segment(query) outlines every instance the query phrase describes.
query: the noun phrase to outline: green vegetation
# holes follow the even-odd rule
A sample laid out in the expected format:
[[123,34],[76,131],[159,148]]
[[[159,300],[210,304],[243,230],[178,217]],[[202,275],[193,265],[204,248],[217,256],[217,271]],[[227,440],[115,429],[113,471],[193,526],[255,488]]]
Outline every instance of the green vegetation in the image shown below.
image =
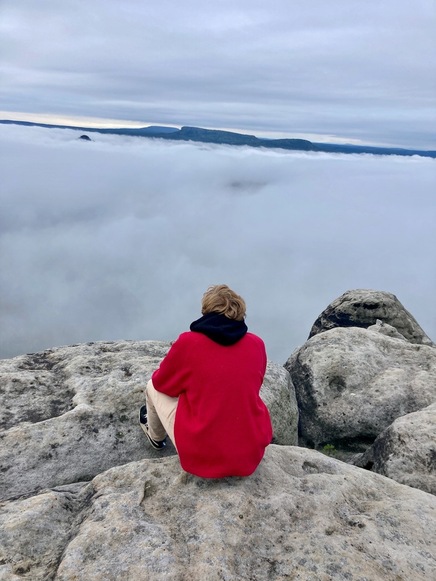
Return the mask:
[[337,451],[334,445],[332,444],[327,444],[322,447],[321,452],[329,456],[335,456],[337,453]]

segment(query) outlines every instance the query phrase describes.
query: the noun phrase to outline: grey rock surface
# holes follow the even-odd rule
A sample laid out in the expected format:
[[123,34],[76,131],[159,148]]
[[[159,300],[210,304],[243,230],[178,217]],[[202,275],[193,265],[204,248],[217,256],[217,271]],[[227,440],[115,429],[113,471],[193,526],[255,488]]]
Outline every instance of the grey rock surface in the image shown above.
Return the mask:
[[[41,489],[90,479],[110,467],[145,458],[154,458],[160,454],[149,446],[138,424],[138,409],[144,402],[143,390],[149,378],[169,349],[170,344],[156,341],[122,341],[118,342],[100,342],[59,348],[0,361],[0,391],[1,395],[0,416],[0,499],[32,493]],[[269,363],[265,381],[265,400],[271,408],[272,421],[275,432],[275,442],[282,444],[295,443],[297,427],[296,405],[292,398],[288,374],[277,364]],[[163,454],[175,454],[175,448],[170,444]]]
[[157,581],[209,581],[228,580],[281,581],[287,579],[310,581],[427,581],[436,577],[436,498],[421,491],[403,486],[381,476],[343,463],[311,450],[271,445],[258,469],[251,477],[205,480],[183,473],[176,458],[146,459],[110,469],[94,478],[92,482],[58,487],[28,498],[3,503],[0,510],[1,551],[0,579],[42,581],[134,581],[150,579]]
[[286,445],[298,445],[298,421],[299,415],[294,385],[287,370],[283,366],[268,360],[267,369],[261,391],[261,396],[270,411],[272,426],[273,424],[273,442],[277,444]]
[[315,335],[291,356],[285,364],[295,386],[300,416],[300,442],[304,445],[317,448],[327,444],[335,445],[336,449],[347,453],[364,452],[374,441],[376,437],[398,417],[422,409],[436,401],[436,349],[431,346],[414,344],[396,336],[396,330],[384,324],[365,329],[355,327],[345,328],[335,328]]
[[327,307],[319,316],[312,327],[309,338],[322,332],[338,327],[356,327],[367,328],[372,325],[376,324],[377,319],[393,327],[411,343],[433,345],[432,341],[425,333],[413,316],[407,311],[395,295],[387,292],[364,289],[349,290],[327,306]]
[[405,415],[397,419],[377,437],[372,447],[359,458],[355,463],[359,466],[365,467],[405,485],[417,488],[436,495],[436,403],[419,411]]

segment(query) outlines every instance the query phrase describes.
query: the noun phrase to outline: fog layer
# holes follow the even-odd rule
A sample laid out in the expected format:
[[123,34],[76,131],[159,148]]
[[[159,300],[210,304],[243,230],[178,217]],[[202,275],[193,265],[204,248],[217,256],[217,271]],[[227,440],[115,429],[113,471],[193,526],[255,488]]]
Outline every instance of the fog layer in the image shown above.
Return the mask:
[[306,338],[314,320],[329,302],[350,288],[370,288],[393,292],[434,340],[436,336],[434,300],[436,293],[436,245],[435,162],[431,158],[359,155],[334,155],[203,145],[111,136],[93,135],[93,142],[78,141],[79,132],[6,126],[0,128],[1,166],[0,203],[0,358],[65,344],[98,340],[139,339],[172,340],[189,327],[189,323],[200,315],[201,295],[210,284],[228,283],[247,300],[249,329],[264,338],[270,358],[282,363]]

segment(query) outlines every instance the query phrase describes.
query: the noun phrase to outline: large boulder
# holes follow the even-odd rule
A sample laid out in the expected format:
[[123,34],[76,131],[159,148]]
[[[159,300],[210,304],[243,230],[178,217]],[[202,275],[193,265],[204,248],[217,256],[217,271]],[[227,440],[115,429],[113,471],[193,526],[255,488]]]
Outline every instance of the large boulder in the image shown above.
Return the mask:
[[436,403],[422,410],[402,416],[396,420],[378,436],[371,448],[355,461],[356,465],[364,467],[386,476],[400,483],[417,488],[436,495]]
[[363,289],[348,291],[332,302],[319,316],[312,327],[309,338],[322,332],[338,327],[355,327],[368,328],[379,320],[393,327],[411,343],[433,345],[432,341],[425,333],[414,318],[403,306],[395,295],[387,292]]
[[[111,467],[160,454],[149,446],[138,424],[138,409],[144,402],[143,390],[149,378],[169,349],[170,343],[152,341],[122,341],[118,342],[100,342],[59,348],[0,361],[0,388],[3,403],[0,407],[0,463],[1,467],[0,498],[29,494],[44,487],[51,487],[93,478],[97,474]],[[261,394],[270,408],[276,444],[295,443],[297,431],[297,415],[295,399],[288,375],[278,364],[269,363]],[[175,449],[170,444],[163,454],[175,454]]]
[[315,335],[291,356],[285,364],[295,386],[300,416],[300,440],[303,445],[316,448],[328,445],[347,453],[363,452],[372,444],[376,437],[398,417],[421,409],[436,401],[436,349],[431,346],[409,343],[393,328],[383,323],[365,329],[354,327],[333,329]]
[[146,459],[110,469],[89,482],[57,487],[35,496],[4,503],[0,510],[1,547],[0,552],[0,579],[41,581],[51,579],[58,581],[132,581],[150,579],[157,581],[197,581],[240,580],[273,581],[296,579],[311,581],[346,580],[396,581],[408,579],[418,581],[433,579],[436,568],[436,498],[421,491],[403,486],[383,477],[326,457],[312,450],[271,445],[258,469],[251,477],[205,480],[183,473],[176,458]]

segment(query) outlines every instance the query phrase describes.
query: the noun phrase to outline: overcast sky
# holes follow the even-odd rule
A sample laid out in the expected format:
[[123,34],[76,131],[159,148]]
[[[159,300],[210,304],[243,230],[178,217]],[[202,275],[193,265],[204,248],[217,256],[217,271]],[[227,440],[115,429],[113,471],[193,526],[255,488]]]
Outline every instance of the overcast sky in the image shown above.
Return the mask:
[[143,0],[0,0],[0,118],[75,123],[100,122],[152,124],[187,125],[238,130],[262,136],[304,136],[316,141],[358,142],[435,149],[436,41],[436,0],[244,0],[196,0],[147,2]]
[[189,327],[189,323],[200,315],[201,296],[210,284],[227,283],[247,300],[249,329],[264,338],[270,358],[281,363],[305,340],[315,319],[330,302],[351,288],[369,288],[394,292],[431,338],[436,340],[436,249],[435,160],[422,157],[323,154],[200,144],[93,134],[93,142],[78,140],[79,131],[0,126],[0,358],[60,345],[97,340],[136,339],[172,340]]

